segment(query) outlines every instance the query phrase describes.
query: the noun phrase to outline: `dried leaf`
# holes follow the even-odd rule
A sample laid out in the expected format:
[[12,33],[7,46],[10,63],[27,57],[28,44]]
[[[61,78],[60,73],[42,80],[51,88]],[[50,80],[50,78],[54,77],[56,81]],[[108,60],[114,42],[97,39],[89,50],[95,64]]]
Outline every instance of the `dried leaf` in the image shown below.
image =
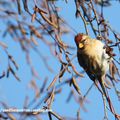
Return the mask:
[[16,13],[12,11],[5,10],[4,12],[9,15],[16,15]]
[[58,74],[57,76],[55,76],[53,80],[50,84],[47,89],[48,90],[53,87],[58,78]]
[[8,67],[7,72],[7,77],[6,75],[7,79],[9,77],[10,69]]
[[51,97],[50,101],[48,105],[48,108],[51,108],[51,106],[54,100],[55,95],[54,92],[55,90],[53,88],[53,90],[50,97]]
[[18,13],[21,14],[21,9],[20,0],[17,0],[17,1]]
[[37,46],[38,46],[38,42],[34,39],[35,38],[31,36],[31,41]]
[[48,80],[48,78],[45,78],[45,79],[41,88],[40,90],[41,94],[44,90]]
[[24,35],[28,34],[24,28],[19,24],[19,27],[22,34]]
[[48,108],[50,109],[52,104],[54,100],[55,92],[55,90],[54,87],[52,91],[45,100],[44,102],[48,104]]
[[72,78],[72,83],[75,89],[78,93],[80,95],[82,95],[79,87],[77,83],[75,78],[73,76]]
[[70,92],[66,101],[67,102],[69,102],[71,99],[73,95],[73,91],[70,91]]
[[62,63],[60,72],[59,77],[60,78],[64,75],[65,71],[64,66],[63,68],[64,65]]
[[11,55],[8,55],[9,58],[16,68],[18,71],[18,65],[17,64]]
[[75,67],[70,60],[67,54],[66,55],[66,60],[67,60],[69,64],[72,68],[75,73],[81,77],[83,77],[83,74],[81,74],[78,72],[77,71],[75,68]]
[[29,98],[30,97],[26,96],[24,102],[23,108],[27,108],[29,102]]
[[38,88],[35,80],[31,80],[30,84],[33,89],[34,89],[35,93],[35,97],[38,98],[40,97],[40,93],[39,88]]
[[39,13],[44,20],[50,25],[57,29],[58,27],[56,24],[49,20],[49,18],[48,18],[43,14],[47,14],[48,13],[43,10],[39,8],[37,8]]
[[32,18],[31,20],[33,23],[36,17],[36,13],[35,12],[32,14]]
[[32,33],[36,35],[38,38],[42,38],[42,36],[35,28],[35,27],[30,25],[29,27]]
[[[67,44],[64,43],[56,33],[55,36],[55,37],[61,47],[65,49],[67,48]],[[61,52],[62,52],[62,51],[61,50]]]
[[115,75],[117,72],[116,65],[115,67],[114,62],[111,62],[110,65],[109,69],[110,68],[109,70],[111,71],[109,71],[111,76],[115,79]]
[[7,45],[3,42],[0,41],[0,46],[1,46],[6,49],[7,47]]
[[71,65],[73,70],[78,76],[83,77],[84,77],[84,75],[78,72],[77,71],[74,65],[72,63]]
[[18,120],[10,113],[7,114],[10,119],[11,120]]
[[46,11],[40,8],[38,8],[39,12],[41,12],[45,14],[48,14]]
[[31,69],[32,75],[38,79],[40,79],[38,72],[37,72],[33,66],[31,66]]
[[19,78],[11,67],[9,67],[9,70],[18,81],[20,81],[20,79]]

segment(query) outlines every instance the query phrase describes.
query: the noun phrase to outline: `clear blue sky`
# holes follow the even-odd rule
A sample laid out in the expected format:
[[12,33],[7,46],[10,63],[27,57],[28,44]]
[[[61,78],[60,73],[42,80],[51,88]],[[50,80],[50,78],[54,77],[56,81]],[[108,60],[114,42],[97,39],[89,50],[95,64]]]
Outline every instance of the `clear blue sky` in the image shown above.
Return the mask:
[[[19,82],[14,78],[12,74],[11,73],[9,79],[5,78],[1,79],[0,82],[0,101],[3,101],[9,104],[7,105],[14,106],[18,108],[22,108],[23,107],[24,99],[27,94],[30,98],[31,101],[34,97],[34,91],[29,88],[28,84],[32,78],[29,66],[28,66],[25,58],[25,54],[21,49],[19,43],[12,40],[12,39],[8,34],[6,38],[2,38],[2,29],[0,32],[0,41],[1,41],[5,42],[8,46],[8,52],[12,55],[19,66],[19,71],[18,69],[17,73],[21,80],[21,82]],[[100,120],[102,119],[104,115],[104,111],[102,99],[101,95],[97,89],[94,86],[87,98],[88,102],[85,105],[87,112],[86,112],[81,109],[80,116],[85,120]],[[41,42],[38,48],[43,51],[40,52],[50,59],[49,65],[53,68],[55,74],[51,74],[48,70],[46,70],[44,65],[41,59],[37,56],[35,52],[31,50],[31,55],[32,61],[39,74],[40,78],[41,79],[36,81],[39,87],[40,87],[42,83],[42,81],[47,75],[49,78],[49,82],[51,82],[54,76],[58,73],[60,68],[60,64],[58,64],[57,60],[52,58],[52,55],[49,54],[49,49],[43,44]],[[76,116],[76,112],[80,106],[74,101],[73,97],[70,102],[71,103],[66,103],[66,96],[69,92],[71,88],[70,87],[66,85],[63,90],[61,94],[57,95],[53,104],[53,110],[57,111],[60,115],[75,117]],[[66,21],[78,32],[84,32],[84,28],[83,24],[81,20],[75,18],[75,7],[74,3],[70,0],[69,0],[68,4],[64,4],[66,3],[62,1],[61,2],[57,2],[57,5],[61,7],[61,10],[60,15],[63,16]],[[120,17],[119,13],[120,9],[120,4],[117,2],[111,2],[112,6],[104,8],[104,15],[105,17],[116,31],[120,32]],[[91,84],[92,83],[88,77],[86,76],[87,77],[81,79],[79,83],[82,93],[84,94]],[[2,49],[0,47],[0,74],[7,66],[7,57]],[[113,89],[112,88],[109,92],[112,100],[117,111],[118,112],[120,113],[120,103],[118,102],[114,102],[118,99],[117,98]],[[75,47],[74,40],[74,35],[68,35],[70,36],[65,36],[63,37],[63,41],[72,45]],[[3,23],[4,22],[0,20],[0,25],[3,30],[5,27]],[[110,120],[113,120],[113,116],[108,112],[110,116]],[[76,66],[78,66],[77,59],[74,62]],[[65,78],[67,77],[71,77],[70,74],[69,76],[65,76]],[[78,70],[81,67],[77,67]],[[113,39],[113,37],[110,38]],[[75,52],[72,53],[75,54]]]

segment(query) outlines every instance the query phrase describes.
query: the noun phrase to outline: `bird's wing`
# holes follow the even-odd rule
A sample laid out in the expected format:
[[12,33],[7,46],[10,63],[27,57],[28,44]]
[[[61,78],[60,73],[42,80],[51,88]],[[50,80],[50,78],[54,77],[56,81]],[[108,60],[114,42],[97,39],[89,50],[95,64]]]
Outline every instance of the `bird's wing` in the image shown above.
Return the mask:
[[95,43],[91,45],[93,46],[92,47],[96,53],[96,54],[99,53],[100,57],[102,54],[103,59],[109,59],[111,57],[106,53],[106,49],[105,46],[101,41],[94,39],[92,43]]
[[86,59],[86,56],[82,54],[81,55],[78,51],[77,54],[78,61],[81,67],[83,67],[85,71],[91,80],[95,81],[96,77],[95,78],[94,74],[91,73],[89,69],[89,61],[86,61],[89,59]]
[[80,66],[84,68],[85,71],[88,66],[88,64],[86,63],[88,63],[85,55],[81,54],[78,52],[77,51],[77,55],[78,61],[80,65]]

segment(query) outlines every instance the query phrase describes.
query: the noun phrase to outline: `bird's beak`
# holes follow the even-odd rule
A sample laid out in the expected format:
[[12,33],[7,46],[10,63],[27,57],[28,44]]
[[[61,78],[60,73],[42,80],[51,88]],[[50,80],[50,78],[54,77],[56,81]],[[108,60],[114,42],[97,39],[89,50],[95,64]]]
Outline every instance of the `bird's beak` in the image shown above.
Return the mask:
[[79,47],[80,49],[84,47],[83,43],[79,43]]

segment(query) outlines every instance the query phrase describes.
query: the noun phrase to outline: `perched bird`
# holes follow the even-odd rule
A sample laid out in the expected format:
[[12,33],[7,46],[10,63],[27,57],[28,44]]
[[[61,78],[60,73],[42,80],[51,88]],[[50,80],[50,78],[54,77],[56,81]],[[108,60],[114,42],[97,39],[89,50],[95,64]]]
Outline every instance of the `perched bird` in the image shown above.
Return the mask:
[[79,33],[75,37],[75,42],[77,46],[77,55],[78,61],[81,67],[83,67],[83,68],[91,80],[92,80],[96,83],[100,83],[102,89],[102,93],[103,93],[107,100],[108,102],[109,100],[109,98],[107,94],[105,86],[107,86],[104,80],[105,78],[106,73],[109,68],[109,64],[111,60],[111,58],[106,52],[106,50],[103,43],[101,41],[94,39],[91,38],[87,35]]
[[[120,120],[120,115],[116,114],[116,113],[110,99],[108,93],[107,95],[106,87],[107,85],[104,80],[105,80],[105,76],[108,69],[109,69],[109,65],[112,60],[110,56],[106,53],[106,49],[104,44],[101,41],[94,39],[91,38],[87,35],[79,33],[75,37],[75,42],[77,46],[77,55],[78,61],[81,67],[83,67],[83,68],[86,72],[90,79],[94,81],[95,84],[99,83],[102,89],[101,93],[105,96],[107,101],[109,105],[109,107],[111,111],[118,120]],[[99,88],[98,85],[97,87]]]

